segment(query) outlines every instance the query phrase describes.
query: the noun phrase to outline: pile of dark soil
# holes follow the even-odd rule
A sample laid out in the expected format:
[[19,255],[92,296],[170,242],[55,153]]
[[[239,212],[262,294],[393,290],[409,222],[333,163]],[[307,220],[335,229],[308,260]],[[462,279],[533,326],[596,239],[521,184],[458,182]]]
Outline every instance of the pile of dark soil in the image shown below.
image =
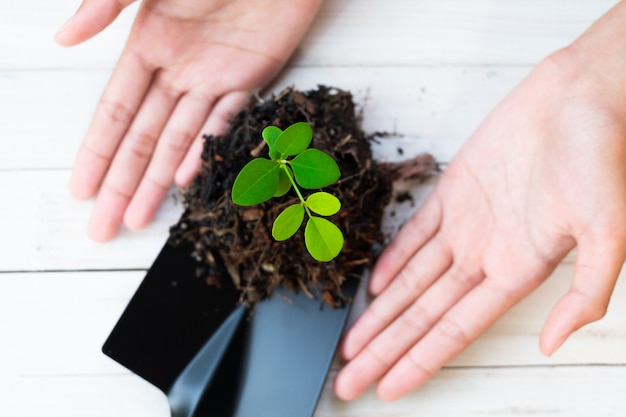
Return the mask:
[[[327,305],[340,306],[344,300],[339,287],[349,275],[358,275],[363,267],[371,265],[374,259],[373,247],[381,247],[383,240],[380,229],[382,214],[392,195],[392,180],[398,176],[397,169],[382,165],[372,159],[371,142],[376,138],[367,135],[360,129],[360,118],[350,93],[338,89],[321,86],[315,90],[302,92],[289,88],[267,101],[252,104],[233,118],[229,131],[220,137],[207,136],[205,141],[202,169],[184,195],[186,211],[179,222],[171,228],[170,243],[190,242],[194,249],[192,256],[202,263],[196,274],[210,285],[217,285],[228,275],[241,291],[241,302],[251,304],[269,295],[279,286],[312,294],[320,292]],[[341,169],[341,180],[324,190],[338,197],[343,205],[341,211],[329,219],[341,229],[345,238],[344,248],[338,257],[327,263],[316,262],[306,251],[302,229],[293,237],[283,242],[274,241],[271,234],[272,222],[283,208],[299,201],[293,190],[283,197],[252,207],[237,206],[231,201],[230,193],[235,177],[244,165],[254,157],[267,157],[267,149],[260,133],[271,124],[282,129],[301,120],[312,125],[313,137],[311,146],[332,155]]]

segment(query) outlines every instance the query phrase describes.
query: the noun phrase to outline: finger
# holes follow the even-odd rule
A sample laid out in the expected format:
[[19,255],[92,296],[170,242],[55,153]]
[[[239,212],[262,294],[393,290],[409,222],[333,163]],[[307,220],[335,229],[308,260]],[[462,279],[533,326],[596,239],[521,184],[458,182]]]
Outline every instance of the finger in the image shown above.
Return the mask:
[[369,287],[371,293],[377,295],[381,293],[404,267],[405,265],[413,256],[439,229],[441,223],[442,213],[440,201],[435,191],[426,200],[422,206],[407,222],[379,258],[371,276]]
[[205,121],[214,102],[213,98],[191,92],[184,95],[177,104],[159,139],[153,156],[149,164],[148,168],[127,209],[124,216],[124,224],[131,229],[138,229],[146,226],[152,219],[161,202],[165,197],[173,182],[175,173],[177,168],[185,156],[193,140],[199,135],[200,127]]
[[573,280],[569,291],[557,303],[550,313],[542,331],[540,339],[540,350],[546,355],[551,355],[560,347],[571,334],[583,326],[600,319],[605,315],[611,295],[625,258],[623,239],[618,239],[616,244],[607,241],[607,236],[602,236],[596,239],[589,239],[579,242],[578,253]]
[[70,46],[80,43],[90,38],[100,32],[116,19],[121,11],[135,0],[84,0],[74,16],[59,29],[55,36],[55,41],[61,45]]
[[70,189],[75,198],[86,199],[93,197],[99,188],[122,138],[133,120],[150,84],[152,76],[152,70],[144,66],[139,58],[131,54],[123,54],[96,108],[93,119],[83,142],[78,152],[70,180]]
[[112,239],[116,234],[122,222],[124,213],[133,196],[153,154],[158,139],[178,100],[178,93],[157,80],[155,80],[141,108],[121,142],[100,189],[94,210],[88,225],[88,232],[95,241],[106,241]]
[[346,399],[352,399],[359,395],[372,383],[377,380],[393,366],[406,352],[428,333],[435,323],[439,321],[444,314],[479,283],[484,279],[482,272],[478,269],[470,273],[464,271],[460,265],[454,265],[433,285],[392,323],[387,327],[351,362],[344,368],[337,378],[335,389],[340,397]]
[[527,285],[517,290],[501,287],[492,279],[487,278],[480,283],[441,318],[433,328],[413,347],[402,357],[380,381],[377,388],[377,393],[380,398],[386,401],[396,400],[424,383],[434,375],[437,371],[469,345],[492,324],[518,301],[526,295],[539,284],[540,280],[534,280],[532,285]]
[[225,132],[233,116],[247,105],[250,99],[250,93],[247,91],[234,91],[223,96],[214,106],[209,117],[197,136],[175,174],[175,181],[178,185],[185,186],[189,185],[198,171],[202,163],[201,156],[204,143],[203,134],[219,135]]
[[405,265],[396,278],[389,286],[386,291],[373,301],[345,336],[341,346],[341,352],[344,358],[349,360],[354,358],[372,339],[384,329],[440,277],[450,266],[452,262],[452,255],[448,247],[439,238],[434,238]]

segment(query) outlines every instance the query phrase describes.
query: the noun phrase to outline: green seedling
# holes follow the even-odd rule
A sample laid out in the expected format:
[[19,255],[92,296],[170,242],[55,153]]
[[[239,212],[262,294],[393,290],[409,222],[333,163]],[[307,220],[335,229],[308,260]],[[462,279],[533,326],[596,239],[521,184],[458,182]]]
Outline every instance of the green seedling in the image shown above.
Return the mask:
[[280,213],[274,221],[271,234],[278,241],[286,240],[295,234],[300,228],[306,215],[308,219],[304,231],[305,245],[313,258],[322,262],[327,262],[335,258],[343,248],[344,238],[339,228],[328,220],[319,216],[332,216],[340,210],[341,204],[338,198],[326,192],[320,191],[312,193],[305,198],[300,189],[319,189],[335,183],[340,177],[339,167],[332,157],[320,150],[309,148],[312,138],[312,131],[309,124],[301,122],[290,126],[283,131],[275,126],[266,127],[261,134],[269,149],[269,159],[257,158],[249,162],[240,172],[234,182],[232,190],[232,199],[234,203],[243,206],[250,206],[262,203],[274,197],[283,196],[293,188],[301,202],[289,206]]

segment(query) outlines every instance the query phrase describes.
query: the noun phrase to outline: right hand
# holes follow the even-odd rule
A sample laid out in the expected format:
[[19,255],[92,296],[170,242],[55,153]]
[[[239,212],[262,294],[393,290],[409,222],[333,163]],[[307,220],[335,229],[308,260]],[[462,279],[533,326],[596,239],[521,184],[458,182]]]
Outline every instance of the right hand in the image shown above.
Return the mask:
[[[96,109],[93,119],[77,156],[71,178],[70,188],[75,197],[85,200],[99,194],[88,227],[89,236],[98,241],[108,241],[116,235],[122,222],[132,230],[148,225],[174,180],[180,185],[188,185],[199,168],[203,133],[219,134],[227,125],[229,115],[237,111],[247,103],[251,92],[263,88],[283,67],[313,20],[322,0],[144,0],[140,6],[126,45]],[[85,0],[74,17],[54,37],[58,43],[69,46],[84,41],[108,26],[131,0]]]

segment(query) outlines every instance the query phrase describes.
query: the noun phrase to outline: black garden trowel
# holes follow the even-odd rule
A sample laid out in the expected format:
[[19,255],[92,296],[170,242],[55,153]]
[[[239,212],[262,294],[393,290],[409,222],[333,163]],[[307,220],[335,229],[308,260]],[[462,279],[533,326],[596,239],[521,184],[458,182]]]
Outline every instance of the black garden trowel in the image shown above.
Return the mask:
[[[223,279],[220,286],[210,286],[195,276],[195,268],[199,266],[189,255],[190,247],[175,247],[166,243],[104,345],[102,352],[157,387],[167,395],[173,417],[310,417],[314,412],[350,308],[331,308],[320,301],[321,297],[312,300],[305,294],[288,292],[276,293],[256,306],[253,315],[238,303],[239,293],[229,279]],[[351,278],[342,288],[344,296],[353,297],[359,281]]]

